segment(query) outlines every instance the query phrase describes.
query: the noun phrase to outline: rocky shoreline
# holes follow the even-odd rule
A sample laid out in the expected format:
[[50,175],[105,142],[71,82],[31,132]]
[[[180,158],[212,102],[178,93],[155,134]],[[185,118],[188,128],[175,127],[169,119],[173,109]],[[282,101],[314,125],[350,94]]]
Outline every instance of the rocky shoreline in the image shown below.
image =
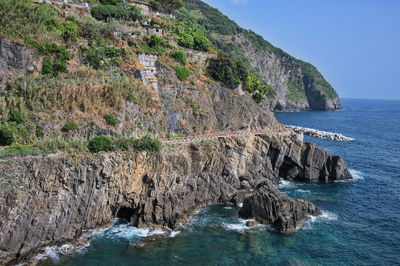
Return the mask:
[[295,132],[299,134],[302,134],[317,138],[324,139],[326,139],[338,141],[351,141],[355,139],[343,135],[339,133],[329,132],[315,129],[302,127],[296,126],[287,125],[286,127],[291,129]]
[[135,227],[160,227],[177,228],[201,206],[215,204],[233,204],[244,207],[244,217],[252,216],[257,221],[272,227],[283,233],[293,232],[302,225],[309,215],[318,215],[318,210],[308,201],[291,199],[275,187],[279,182],[281,177],[290,180],[313,182],[326,182],[349,179],[351,175],[342,159],[331,155],[311,143],[304,143],[283,138],[253,136],[255,137],[221,139],[195,145],[185,145],[174,147],[167,147],[159,154],[143,153],[103,153],[96,156],[72,155],[63,153],[41,156],[30,156],[15,158],[0,161],[0,167],[4,172],[0,197],[0,260],[14,262],[31,257],[38,248],[56,244],[66,243],[78,238],[84,231],[100,227],[110,223],[116,217],[128,219]]

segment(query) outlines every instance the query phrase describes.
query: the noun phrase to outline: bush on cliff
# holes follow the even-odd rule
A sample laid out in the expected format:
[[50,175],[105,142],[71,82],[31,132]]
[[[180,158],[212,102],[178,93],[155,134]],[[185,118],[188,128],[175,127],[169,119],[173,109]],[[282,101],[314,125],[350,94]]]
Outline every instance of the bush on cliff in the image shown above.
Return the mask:
[[134,149],[140,151],[159,152],[161,149],[161,142],[157,139],[147,135],[139,139],[134,141],[133,144]]
[[175,71],[176,71],[176,75],[179,80],[182,81],[186,80],[190,75],[191,73],[186,67],[182,66],[176,66]]
[[201,51],[207,51],[213,46],[207,37],[205,32],[198,29],[195,24],[188,20],[182,20],[177,22],[173,25],[172,32],[174,33],[179,45],[186,48],[193,49]]
[[91,8],[91,12],[92,16],[98,20],[104,21],[107,22],[114,19],[116,20],[135,21],[140,20],[144,17],[143,16],[140,9],[134,6],[128,5],[98,5]]
[[245,82],[248,75],[248,71],[245,66],[242,62],[236,59],[231,55],[224,53],[220,53],[217,58],[211,59],[207,70],[210,76],[215,80],[221,82],[230,88],[234,88],[240,84]]
[[114,149],[113,146],[113,138],[109,136],[95,136],[97,137],[93,137],[89,142],[89,143],[88,147],[91,152],[95,153],[103,151],[111,151]]
[[99,2],[104,5],[117,5],[123,3],[123,0],[100,0]]
[[25,114],[24,116],[23,112],[16,110],[18,111],[14,111],[10,113],[9,117],[9,121],[12,122],[17,122],[15,123],[20,124],[24,122],[25,120]]
[[171,12],[184,6],[184,4],[183,0],[152,0],[151,2],[156,10],[158,10],[164,12],[171,13]]
[[108,125],[113,126],[115,126],[119,124],[119,121],[117,117],[111,114],[105,114],[103,117]]
[[15,137],[14,136],[13,131],[8,125],[4,124],[2,125],[0,125],[0,146],[6,146],[10,145],[15,141]]
[[177,51],[173,51],[170,55],[173,59],[179,63],[182,63],[180,64],[185,65],[187,62],[187,57],[186,53],[182,50],[175,50]]
[[79,127],[78,123],[74,121],[69,121],[71,122],[68,122],[63,126],[62,131],[67,132],[77,130]]
[[93,138],[89,141],[88,147],[89,151],[95,153],[105,151],[105,152],[114,151],[138,151],[159,152],[161,149],[161,142],[157,139],[147,135],[139,139],[134,139],[130,137],[121,137],[101,136],[97,136]]

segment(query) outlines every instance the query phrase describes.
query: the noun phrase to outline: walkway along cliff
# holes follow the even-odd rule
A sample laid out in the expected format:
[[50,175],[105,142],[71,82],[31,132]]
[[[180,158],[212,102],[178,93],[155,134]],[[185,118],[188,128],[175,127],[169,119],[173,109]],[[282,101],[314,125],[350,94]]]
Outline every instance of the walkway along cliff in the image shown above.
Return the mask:
[[1,177],[2,187],[0,197],[0,260],[5,261],[14,261],[27,257],[41,247],[74,240],[86,230],[108,225],[114,217],[121,217],[129,220],[137,227],[157,226],[178,227],[199,207],[209,204],[224,204],[233,203],[240,206],[244,202],[242,213],[244,217],[251,217],[274,228],[282,233],[293,232],[302,225],[309,215],[317,215],[321,213],[314,205],[307,201],[290,199],[286,194],[279,192],[275,186],[279,183],[280,177],[290,180],[313,182],[327,182],[352,178],[341,157],[330,155],[313,144],[300,142],[281,137],[252,136],[245,138],[232,138],[220,139],[198,144],[167,146],[160,154],[142,153],[131,154],[125,153],[104,153],[93,156],[79,156],[75,157],[62,153],[45,156],[30,156],[0,161],[0,168],[5,172]]

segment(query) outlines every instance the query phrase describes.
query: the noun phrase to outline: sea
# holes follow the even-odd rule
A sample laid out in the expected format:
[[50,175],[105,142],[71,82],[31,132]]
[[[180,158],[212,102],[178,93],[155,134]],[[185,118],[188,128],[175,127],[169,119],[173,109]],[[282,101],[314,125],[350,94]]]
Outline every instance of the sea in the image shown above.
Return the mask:
[[276,118],[282,123],[341,133],[356,140],[347,142],[340,142],[306,137],[305,141],[314,142],[332,153],[343,157],[351,170],[354,180],[327,184],[309,184],[290,182],[284,182],[278,187],[292,197],[310,200],[323,211],[323,215],[317,218],[313,217],[307,221],[304,227],[296,233],[284,235],[268,230],[264,227],[250,228],[246,226],[246,221],[238,218],[238,208],[231,206],[208,206],[192,217],[188,225],[167,237],[155,238],[161,231],[135,228],[122,220],[115,220],[112,226],[95,233],[91,242],[83,248],[69,255],[64,255],[62,247],[48,247],[42,256],[48,260],[41,262],[46,265],[237,265],[400,265],[400,101],[378,100],[342,99],[343,110],[325,112],[313,111],[288,113],[284,112],[276,113]]

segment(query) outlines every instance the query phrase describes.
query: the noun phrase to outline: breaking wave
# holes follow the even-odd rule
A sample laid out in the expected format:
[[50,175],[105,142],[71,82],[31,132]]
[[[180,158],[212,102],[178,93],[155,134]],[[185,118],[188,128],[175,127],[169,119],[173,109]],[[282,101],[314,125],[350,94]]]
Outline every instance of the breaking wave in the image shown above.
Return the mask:
[[309,230],[313,229],[313,225],[314,223],[332,221],[337,221],[338,219],[338,215],[334,213],[327,211],[322,211],[322,215],[318,216],[308,216],[311,218],[306,221],[304,226],[303,229],[305,230]]

